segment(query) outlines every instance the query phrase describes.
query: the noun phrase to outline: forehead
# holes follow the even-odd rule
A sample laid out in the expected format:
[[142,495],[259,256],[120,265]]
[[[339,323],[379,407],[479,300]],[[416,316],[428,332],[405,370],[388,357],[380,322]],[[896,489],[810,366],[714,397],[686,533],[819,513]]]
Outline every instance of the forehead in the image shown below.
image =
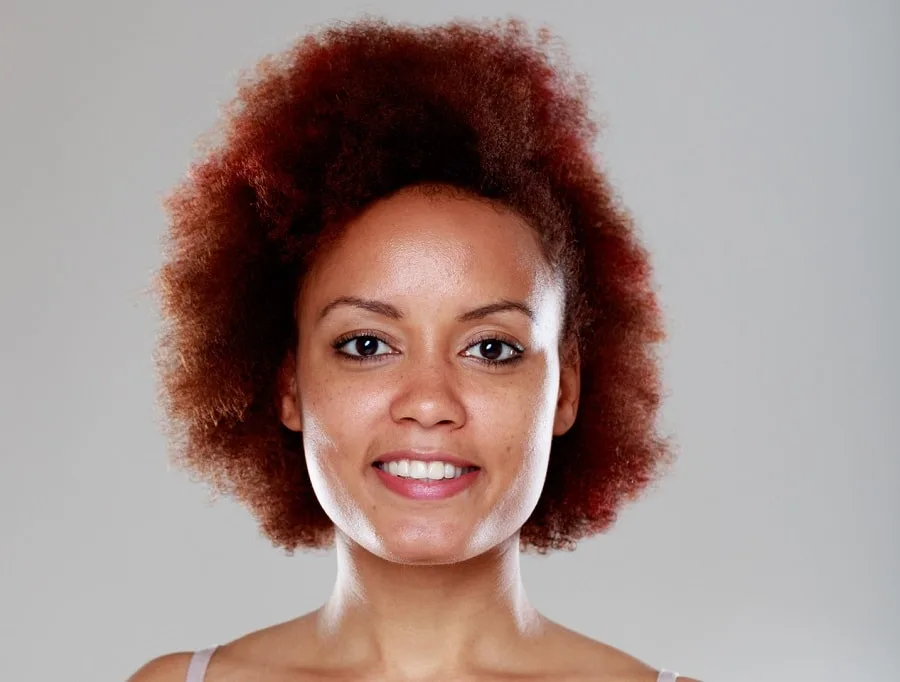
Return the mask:
[[405,190],[374,204],[343,228],[340,237],[317,262],[304,288],[311,294],[317,292],[323,296],[351,291],[371,295],[414,296],[423,301],[437,298],[474,297],[478,299],[494,296],[514,296],[531,299],[553,282],[552,270],[544,257],[538,236],[523,218],[513,211],[477,198],[426,194],[413,190]]

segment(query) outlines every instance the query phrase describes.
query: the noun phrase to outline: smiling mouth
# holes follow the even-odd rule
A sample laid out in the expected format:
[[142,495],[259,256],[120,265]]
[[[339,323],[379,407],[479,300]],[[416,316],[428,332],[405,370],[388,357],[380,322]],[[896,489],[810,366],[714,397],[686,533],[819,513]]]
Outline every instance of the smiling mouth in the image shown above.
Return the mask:
[[459,467],[448,462],[434,461],[427,462],[409,459],[402,459],[388,462],[375,461],[372,466],[393,477],[418,481],[422,483],[430,483],[455,480],[465,475],[479,470],[480,468],[476,466]]

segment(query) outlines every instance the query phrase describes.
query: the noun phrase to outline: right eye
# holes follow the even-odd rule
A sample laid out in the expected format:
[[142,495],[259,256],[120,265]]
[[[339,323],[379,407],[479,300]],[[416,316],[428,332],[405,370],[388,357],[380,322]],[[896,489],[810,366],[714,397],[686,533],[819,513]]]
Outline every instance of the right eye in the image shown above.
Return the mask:
[[337,352],[347,358],[357,361],[365,361],[371,358],[389,354],[391,353],[379,353],[379,344],[390,349],[386,341],[378,337],[371,334],[359,334],[351,336],[339,338],[333,345]]

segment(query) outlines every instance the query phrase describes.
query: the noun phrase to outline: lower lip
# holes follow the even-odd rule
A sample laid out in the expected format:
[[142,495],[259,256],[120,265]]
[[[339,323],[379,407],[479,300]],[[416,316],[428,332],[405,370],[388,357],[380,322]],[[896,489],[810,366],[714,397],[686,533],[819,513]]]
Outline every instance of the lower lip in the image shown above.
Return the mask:
[[373,467],[377,476],[388,489],[402,496],[413,499],[431,500],[447,498],[458,494],[473,484],[480,473],[480,469],[466,473],[456,478],[431,481],[425,481],[421,479],[405,478],[394,476],[377,467]]

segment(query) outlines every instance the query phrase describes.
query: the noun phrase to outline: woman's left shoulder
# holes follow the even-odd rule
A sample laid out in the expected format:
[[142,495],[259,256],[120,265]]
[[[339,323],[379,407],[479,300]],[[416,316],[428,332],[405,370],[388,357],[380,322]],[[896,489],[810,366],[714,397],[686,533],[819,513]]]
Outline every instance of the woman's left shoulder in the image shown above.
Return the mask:
[[[658,682],[661,671],[622,650],[557,624],[558,632],[565,644],[562,648],[571,662],[578,661],[577,667],[586,671],[584,678],[585,682],[593,682],[600,679],[610,682]],[[676,682],[702,682],[697,679],[679,675]],[[603,671],[598,678],[595,671]]]

